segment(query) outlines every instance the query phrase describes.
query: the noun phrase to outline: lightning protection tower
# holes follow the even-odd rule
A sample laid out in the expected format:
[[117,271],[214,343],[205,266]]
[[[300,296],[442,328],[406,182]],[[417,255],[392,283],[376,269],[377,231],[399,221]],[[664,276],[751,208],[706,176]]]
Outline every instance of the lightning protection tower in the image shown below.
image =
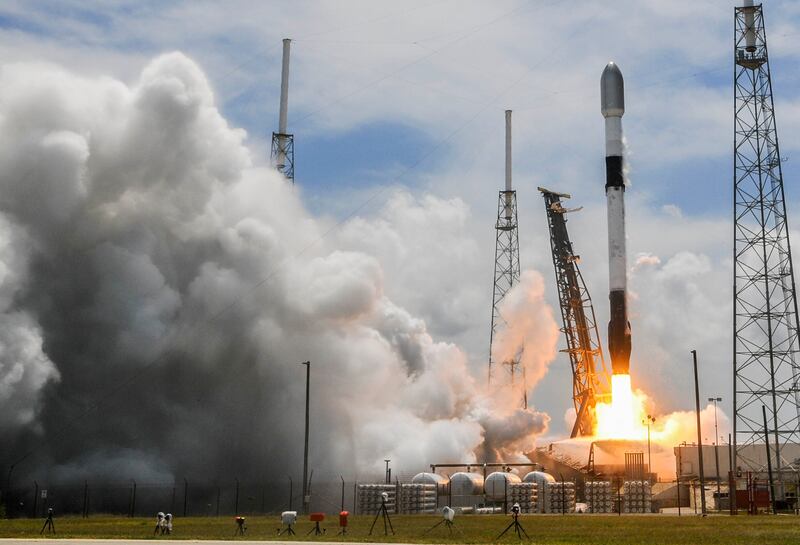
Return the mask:
[[[777,500],[783,497],[782,480],[789,479],[794,482],[788,445],[800,443],[800,390],[798,386],[798,313],[771,80],[762,6],[745,0],[744,6],[735,8],[734,80],[735,89],[734,196],[734,301],[733,314],[734,444],[737,468],[765,473],[766,465],[765,447],[769,447],[771,463],[779,484],[776,491]],[[762,415],[762,406],[766,408],[767,420],[766,431]]]
[[512,395],[516,395],[518,385],[516,381],[521,379],[522,398],[522,407],[527,408],[527,398],[524,366],[521,365],[522,347],[512,356],[500,362],[494,361],[493,350],[498,330],[509,326],[500,310],[501,304],[507,294],[520,280],[520,270],[516,191],[512,189],[511,144],[511,110],[505,110],[506,139],[505,144],[505,189],[499,192],[497,218],[495,226],[496,232],[496,242],[493,295],[488,367],[488,384],[492,385],[497,364],[508,374]]
[[289,180],[294,183],[294,136],[287,132],[289,66],[291,39],[285,38],[283,42],[279,121],[278,131],[272,133],[271,158],[272,165]]
[[563,326],[562,331],[566,336],[567,347],[564,351],[569,355],[573,377],[573,400],[576,417],[570,437],[593,435],[596,428],[595,405],[608,391],[608,372],[606,368],[595,314],[591,298],[582,276],[579,266],[580,257],[574,253],[568,232],[566,214],[580,209],[567,209],[563,207],[561,199],[571,197],[567,194],[558,193],[539,187],[544,199],[548,222],[552,255],[558,291]]

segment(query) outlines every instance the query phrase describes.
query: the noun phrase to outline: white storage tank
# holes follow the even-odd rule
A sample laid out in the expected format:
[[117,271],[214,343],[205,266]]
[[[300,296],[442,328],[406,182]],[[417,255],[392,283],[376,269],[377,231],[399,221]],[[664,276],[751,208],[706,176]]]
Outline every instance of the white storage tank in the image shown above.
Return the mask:
[[412,484],[432,484],[437,486],[437,490],[439,494],[443,494],[446,490],[447,484],[449,483],[449,479],[445,476],[439,474],[427,472],[423,472],[416,475],[412,478]]
[[467,496],[483,494],[484,486],[484,479],[482,474],[477,473],[457,472],[450,476],[451,495],[456,496]]
[[542,471],[532,471],[525,475],[524,482],[532,483],[536,483],[541,490],[545,484],[549,483],[553,483],[557,481],[552,475]]
[[509,485],[521,483],[521,480],[519,476],[515,474],[506,472],[492,472],[486,479],[484,484],[485,492],[487,499],[498,501],[502,501],[505,500]]

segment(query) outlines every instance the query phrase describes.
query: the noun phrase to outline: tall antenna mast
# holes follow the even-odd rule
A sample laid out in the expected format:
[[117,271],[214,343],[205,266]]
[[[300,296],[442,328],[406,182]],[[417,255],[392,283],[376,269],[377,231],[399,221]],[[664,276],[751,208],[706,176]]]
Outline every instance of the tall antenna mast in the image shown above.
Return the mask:
[[[734,83],[735,87],[734,178],[734,290],[733,329],[734,443],[736,468],[765,474],[767,469],[763,455],[765,434],[770,444],[770,461],[777,477],[776,500],[784,499],[784,481],[796,480],[786,446],[800,443],[800,370],[798,366],[798,312],[770,71],[762,5],[754,6],[752,0],[745,0],[743,7],[735,7]],[[766,412],[766,431],[762,417],[762,406]]]
[[284,38],[283,45],[280,102],[278,131],[272,133],[271,158],[273,166],[294,184],[294,146],[293,135],[287,132],[288,114],[288,92],[290,51],[291,39]]
[[[527,389],[524,365],[520,365],[522,348],[514,355],[499,362],[494,361],[493,350],[495,337],[499,329],[509,326],[500,311],[501,302],[510,289],[520,281],[520,271],[516,192],[512,187],[511,120],[511,110],[505,110],[505,188],[499,192],[497,218],[495,226],[496,232],[496,242],[493,296],[488,367],[488,384],[492,385],[494,379],[495,364],[500,363],[508,372],[512,395],[517,395],[517,388],[521,386],[522,394],[521,405],[527,409]],[[520,385],[515,384],[520,373],[522,381]]]

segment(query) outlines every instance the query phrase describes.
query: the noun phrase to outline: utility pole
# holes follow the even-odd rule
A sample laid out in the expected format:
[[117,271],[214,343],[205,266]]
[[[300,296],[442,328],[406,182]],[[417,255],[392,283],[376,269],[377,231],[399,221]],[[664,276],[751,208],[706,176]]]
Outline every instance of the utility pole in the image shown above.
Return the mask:
[[304,449],[303,472],[302,494],[303,494],[302,502],[303,512],[307,514],[309,511],[310,498],[308,494],[308,462],[309,440],[309,419],[310,397],[310,373],[311,365],[310,361],[302,362],[306,367],[306,386],[305,409],[305,428]]
[[732,434],[728,433],[728,445],[729,467],[729,500],[730,514],[733,515],[737,513],[736,496],[736,475],[734,467],[734,461],[732,439]]
[[708,398],[708,402],[713,402],[714,406],[715,426],[715,439],[713,443],[715,456],[716,475],[717,493],[717,498],[715,505],[719,512],[719,502],[721,495],[721,487],[719,465],[719,456],[718,452],[719,440],[718,428],[717,409],[717,403],[722,401],[722,397],[717,397],[715,398]]
[[696,406],[696,421],[698,445],[699,470],[699,474],[701,493],[701,506],[702,516],[706,517],[706,499],[705,499],[703,450],[700,417],[700,407],[699,386],[697,366],[697,351],[692,349],[695,390]]

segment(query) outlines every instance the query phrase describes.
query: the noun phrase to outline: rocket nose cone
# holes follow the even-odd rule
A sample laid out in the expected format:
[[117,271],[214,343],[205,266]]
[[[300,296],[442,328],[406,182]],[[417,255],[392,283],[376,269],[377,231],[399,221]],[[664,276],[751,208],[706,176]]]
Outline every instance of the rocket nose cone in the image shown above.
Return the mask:
[[613,62],[609,62],[602,73],[601,80],[601,111],[604,117],[615,116],[621,117],[624,113],[624,80],[621,72],[618,66]]

